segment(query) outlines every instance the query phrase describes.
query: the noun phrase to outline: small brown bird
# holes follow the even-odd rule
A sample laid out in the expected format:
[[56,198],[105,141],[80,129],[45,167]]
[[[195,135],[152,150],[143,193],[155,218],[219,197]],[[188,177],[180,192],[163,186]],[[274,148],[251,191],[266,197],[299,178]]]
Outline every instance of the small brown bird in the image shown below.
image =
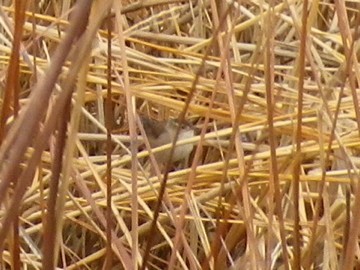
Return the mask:
[[[172,143],[174,139],[178,125],[175,121],[171,120],[159,122],[160,121],[155,121],[145,117],[141,117],[142,123],[151,147],[154,148],[159,147],[166,144]],[[194,147],[193,144],[185,144],[176,147],[172,158],[172,162],[182,161],[186,161]],[[179,132],[178,141],[190,138],[194,136],[195,132],[191,127],[185,126]],[[171,148],[166,150],[162,151],[155,154],[156,159],[159,163],[163,163],[167,162],[170,157]]]

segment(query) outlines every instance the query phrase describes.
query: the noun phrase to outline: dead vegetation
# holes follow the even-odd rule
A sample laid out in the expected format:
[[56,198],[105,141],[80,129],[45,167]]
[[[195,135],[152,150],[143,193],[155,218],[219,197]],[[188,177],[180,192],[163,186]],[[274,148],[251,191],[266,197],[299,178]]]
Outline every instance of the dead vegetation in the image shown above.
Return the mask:
[[[360,227],[359,155],[360,137],[359,80],[359,4],[354,1],[225,1],[221,0],[69,1],[45,1],[2,1],[0,16],[1,121],[0,126],[0,244],[2,269],[52,269],[55,265],[63,269],[245,269],[351,269],[359,266],[358,231]],[[140,137],[138,115],[145,115],[158,120],[175,119],[195,125],[199,134],[182,142],[196,145],[188,163],[174,168],[173,164],[157,164]],[[150,152],[171,148],[170,144]]]

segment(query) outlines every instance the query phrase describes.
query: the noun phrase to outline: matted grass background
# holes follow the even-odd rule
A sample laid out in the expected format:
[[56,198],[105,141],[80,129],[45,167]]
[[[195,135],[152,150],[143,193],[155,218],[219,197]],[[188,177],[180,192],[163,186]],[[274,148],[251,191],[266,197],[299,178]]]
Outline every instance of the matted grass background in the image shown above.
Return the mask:
[[[360,4],[355,1],[252,1],[196,0],[94,1],[4,1],[0,8],[0,87],[1,91],[0,156],[0,245],[2,269],[107,269],[351,269],[359,267],[360,251],[358,245],[360,190],[358,186],[360,158],[359,62],[359,40]],[[185,165],[157,164],[151,159],[139,130],[138,113],[159,120],[175,119],[188,122],[196,127],[198,135],[183,143],[194,143],[194,151]]]

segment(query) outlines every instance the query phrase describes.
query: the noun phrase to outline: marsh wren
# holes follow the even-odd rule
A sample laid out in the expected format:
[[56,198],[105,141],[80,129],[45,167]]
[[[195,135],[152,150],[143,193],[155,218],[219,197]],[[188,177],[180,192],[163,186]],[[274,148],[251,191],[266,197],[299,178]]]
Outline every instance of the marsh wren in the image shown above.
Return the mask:
[[[178,125],[174,120],[162,121],[163,122],[155,121],[145,117],[140,117],[150,145],[153,148],[159,147],[173,142],[178,126]],[[193,148],[193,144],[186,144],[184,145],[180,145],[176,147],[171,160],[172,162],[185,161],[188,159]],[[192,138],[195,134],[194,129],[187,126],[183,126],[179,132],[178,141],[185,139]],[[165,163],[170,157],[171,148],[166,150],[162,151],[155,154],[156,160],[160,163]]]

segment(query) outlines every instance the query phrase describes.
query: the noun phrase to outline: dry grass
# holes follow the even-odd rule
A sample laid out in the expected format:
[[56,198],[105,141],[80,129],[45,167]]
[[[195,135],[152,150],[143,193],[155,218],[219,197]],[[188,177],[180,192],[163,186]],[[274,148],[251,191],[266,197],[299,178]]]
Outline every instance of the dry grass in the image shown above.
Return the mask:
[[[20,1],[2,1],[0,12],[1,121],[0,126],[0,233],[1,269],[53,269],[55,265],[64,269],[350,269],[359,266],[358,233],[360,226],[359,150],[360,146],[359,71],[359,4],[355,1],[308,1],[285,0],[281,1],[230,1],[216,0],[106,1],[55,1]],[[160,120],[174,118],[191,122],[201,131],[199,135],[183,142],[196,145],[188,165],[174,170],[156,164],[139,137],[137,114],[147,115]]]

